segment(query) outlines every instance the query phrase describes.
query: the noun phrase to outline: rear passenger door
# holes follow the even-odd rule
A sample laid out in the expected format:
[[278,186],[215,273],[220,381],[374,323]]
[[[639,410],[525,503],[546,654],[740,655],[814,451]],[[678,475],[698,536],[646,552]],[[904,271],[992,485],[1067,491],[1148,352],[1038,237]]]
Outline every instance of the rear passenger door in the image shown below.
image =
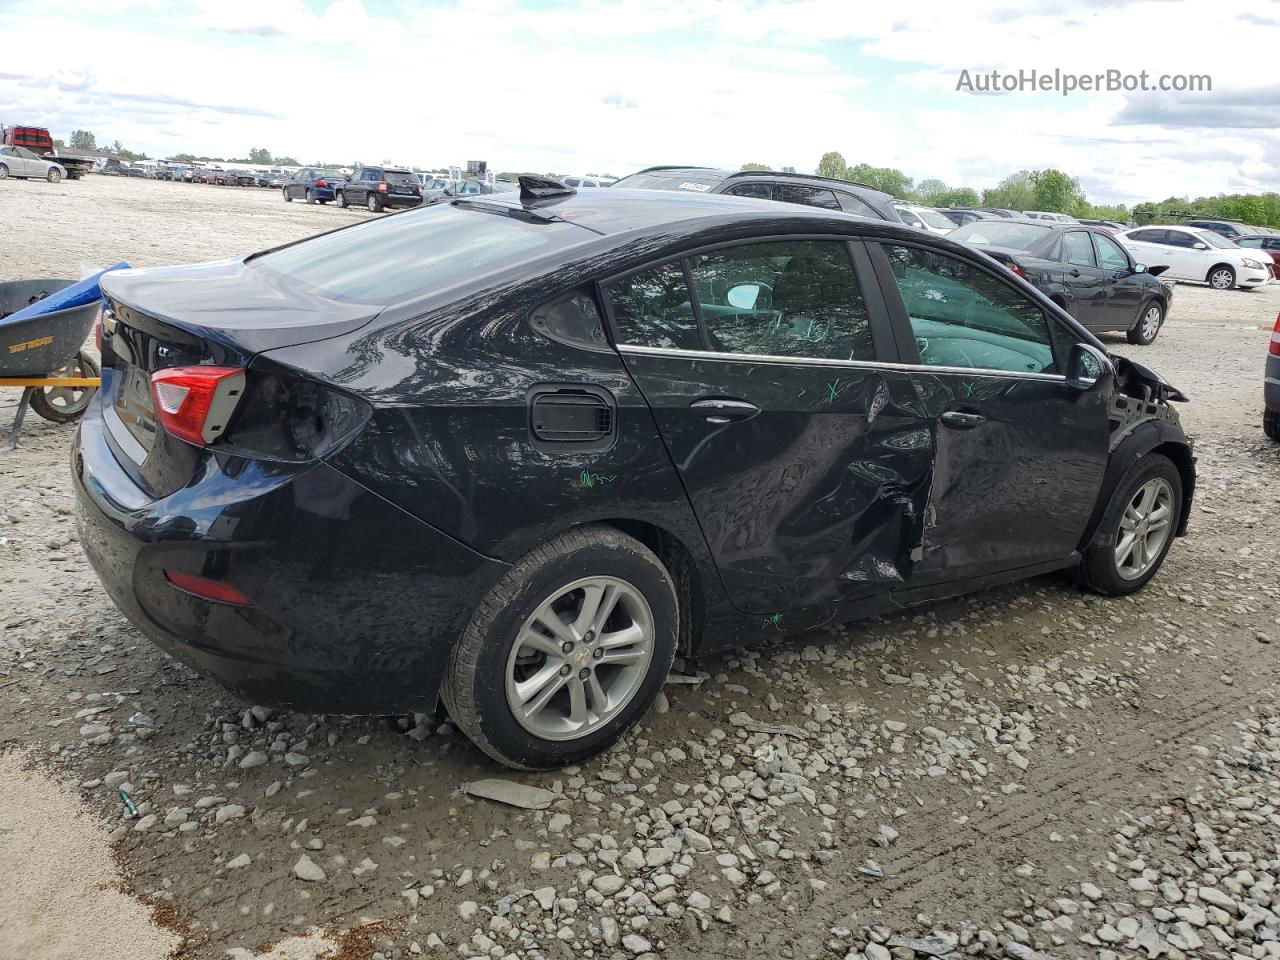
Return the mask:
[[877,365],[879,359],[897,356],[863,245],[833,238],[778,238],[720,246],[632,272],[603,285],[613,336],[628,370],[648,401],[664,444],[682,480],[731,599],[741,610],[769,619],[786,611],[880,598],[909,578],[912,552],[918,543],[932,457],[926,426],[899,406],[913,401],[905,375]]
[[928,432],[934,463],[921,555],[911,586],[931,586],[1053,565],[1068,561],[1079,544],[1098,495],[1108,456],[1108,403],[1106,391],[1070,389],[1062,373],[1069,347],[1079,335],[1044,312],[1037,302],[995,270],[924,245],[885,241],[869,250],[881,276],[885,300],[900,337],[909,344],[907,356],[922,425]]
[[1070,313],[1085,326],[1092,326],[1100,323],[1105,308],[1109,285],[1109,274],[1099,268],[1089,232],[1082,230],[1072,230],[1064,233],[1061,241],[1061,282],[1071,298]]

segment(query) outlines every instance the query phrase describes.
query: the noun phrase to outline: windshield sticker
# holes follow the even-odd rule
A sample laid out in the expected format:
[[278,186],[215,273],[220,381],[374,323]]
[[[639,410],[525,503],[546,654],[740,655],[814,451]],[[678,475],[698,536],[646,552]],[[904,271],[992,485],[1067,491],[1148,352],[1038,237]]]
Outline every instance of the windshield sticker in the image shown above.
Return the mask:
[[692,182],[684,182],[679,185],[679,189],[684,190],[688,190],[700,192],[704,192],[710,190],[710,185]]

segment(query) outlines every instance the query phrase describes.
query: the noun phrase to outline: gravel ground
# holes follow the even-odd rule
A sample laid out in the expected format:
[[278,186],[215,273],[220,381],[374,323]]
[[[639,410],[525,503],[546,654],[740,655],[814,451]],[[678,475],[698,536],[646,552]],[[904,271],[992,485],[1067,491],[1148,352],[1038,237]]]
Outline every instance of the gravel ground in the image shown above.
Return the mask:
[[[32,419],[17,454],[0,453],[0,551],[5,583],[0,635],[0,743],[34,751],[41,772],[68,785],[108,826],[127,887],[184,936],[180,957],[247,957],[289,938],[322,932],[288,955],[355,957],[627,958],[762,957],[880,960],[938,956],[1280,958],[1280,707],[1276,695],[1280,564],[1267,521],[1280,507],[1280,449],[1260,432],[1262,367],[1280,288],[1225,293],[1180,284],[1169,322],[1154,347],[1108,346],[1153,365],[1192,397],[1182,416],[1197,445],[1201,480],[1189,538],[1178,542],[1158,579],[1133,598],[1102,601],[1053,576],[896,616],[683,664],[652,714],[606,757],[550,775],[510,775],[433,718],[353,719],[277,714],[240,702],[153,649],[110,604],[76,545],[65,459],[72,430]],[[10,181],[0,187],[0,217],[8,235],[0,279],[74,274],[81,262],[152,264],[210,259],[269,245],[369,214],[283,203],[275,192],[99,178],[56,186]],[[469,796],[466,786],[490,778],[538,787],[536,811]],[[15,802],[9,784],[0,782],[0,833]],[[17,392],[0,396],[0,423],[8,423]],[[127,816],[119,791],[137,803],[139,818]]]

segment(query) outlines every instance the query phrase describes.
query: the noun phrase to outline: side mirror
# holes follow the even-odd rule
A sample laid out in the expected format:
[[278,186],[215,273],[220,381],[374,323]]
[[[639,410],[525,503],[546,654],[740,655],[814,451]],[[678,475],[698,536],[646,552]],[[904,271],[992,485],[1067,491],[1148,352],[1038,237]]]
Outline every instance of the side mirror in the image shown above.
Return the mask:
[[1208,245],[1202,242],[1198,242],[1194,244],[1194,249],[1199,250],[1208,250]]
[[1134,264],[1133,273],[1138,274],[1145,273],[1147,270],[1147,265],[1140,263]]
[[728,304],[742,310],[751,310],[755,308],[761,288],[759,284],[747,283],[735,286],[728,291],[726,297]]
[[1083,391],[1092,389],[1105,379],[1114,376],[1114,368],[1109,358],[1101,351],[1089,344],[1077,342],[1071,349],[1068,360],[1066,378],[1068,386]]

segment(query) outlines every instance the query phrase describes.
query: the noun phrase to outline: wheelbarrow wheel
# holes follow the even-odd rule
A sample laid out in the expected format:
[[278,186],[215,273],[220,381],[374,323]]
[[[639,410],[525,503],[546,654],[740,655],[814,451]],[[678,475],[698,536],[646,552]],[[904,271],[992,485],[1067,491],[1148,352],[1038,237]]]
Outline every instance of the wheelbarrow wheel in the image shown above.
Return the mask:
[[[36,389],[31,397],[30,404],[32,410],[46,420],[57,423],[71,422],[82,415],[91,400],[96,388],[90,387],[47,387]],[[94,378],[100,375],[99,367],[91,357],[81,350],[72,362],[52,375],[81,378]]]

